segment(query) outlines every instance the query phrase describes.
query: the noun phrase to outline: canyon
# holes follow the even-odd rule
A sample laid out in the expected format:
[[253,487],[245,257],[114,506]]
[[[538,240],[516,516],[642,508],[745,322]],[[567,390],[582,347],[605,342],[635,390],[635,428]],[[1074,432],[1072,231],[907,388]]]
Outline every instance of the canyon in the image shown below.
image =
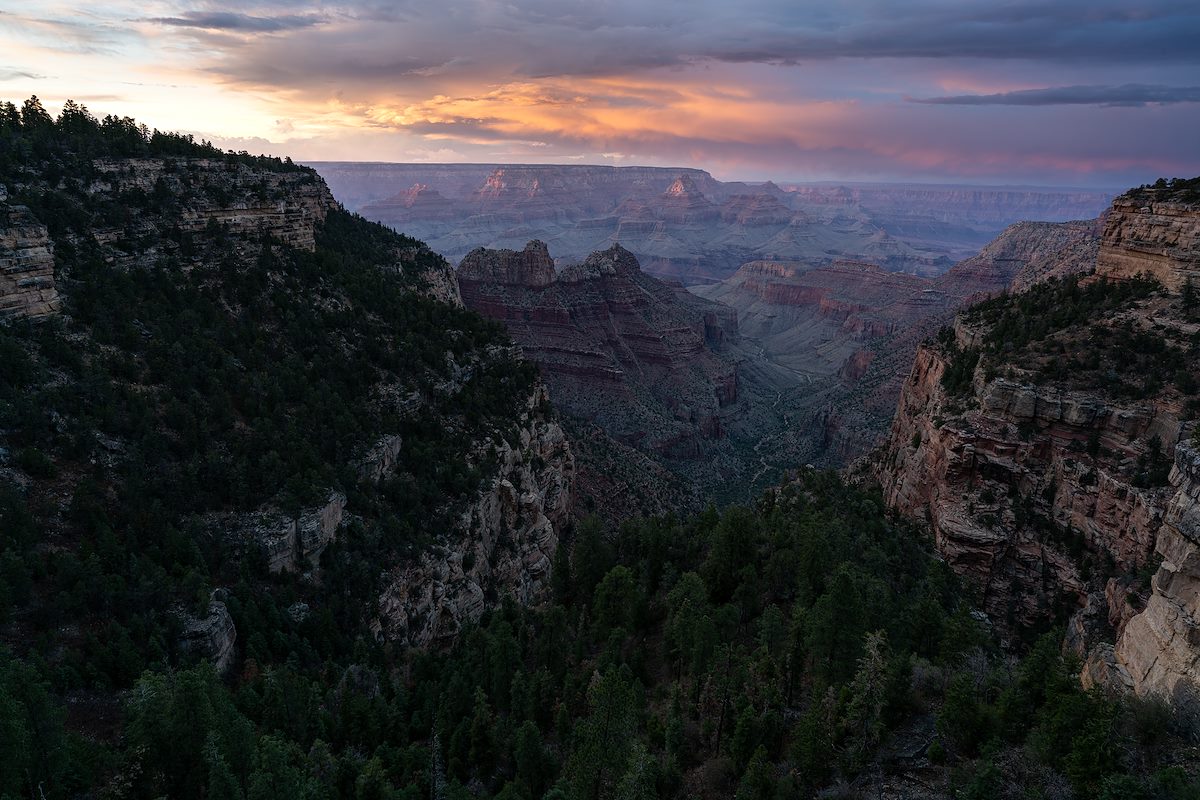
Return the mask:
[[532,238],[547,242],[560,265],[581,262],[589,253],[620,244],[635,254],[645,271],[690,285],[724,280],[745,263],[756,260],[801,260],[828,264],[840,259],[867,261],[891,270],[934,277],[975,252],[1016,220],[1060,221],[1096,217],[1112,196],[1104,191],[905,185],[787,185],[718,181],[705,171],[690,168],[563,165],[417,164],[313,162],[334,193],[350,209],[422,240],[455,263],[476,247],[519,249]]
[[[1066,645],[1085,662],[1084,681],[1111,689],[1163,696],[1194,713],[1200,684],[1200,623],[1197,619],[1196,455],[1192,435],[1197,408],[1194,392],[1196,319],[1181,292],[1192,276],[1200,242],[1200,207],[1142,188],[1116,199],[1100,226],[1098,246],[1070,245],[1048,274],[1088,267],[1077,285],[1057,280],[1033,286],[1028,293],[962,313],[940,335],[919,345],[885,446],[855,469],[878,480],[889,508],[929,523],[939,553],[979,591],[979,603],[996,626],[1012,638],[1056,620],[1068,620]],[[1093,312],[1050,325],[1024,345],[1004,339],[1025,313],[1038,314],[1040,296],[1050,317],[1075,303],[1098,302]],[[1170,358],[1183,364],[1173,383],[1155,377]]]
[[959,308],[986,297],[1027,287],[1031,282],[1092,268],[1099,240],[1099,224],[1093,220],[1058,223],[1022,222],[1011,225],[979,252],[935,278],[889,272],[874,264],[842,260],[829,263],[757,261],[743,265],[730,279],[717,284],[691,287],[692,292],[735,309],[743,338],[757,348],[762,358],[801,378],[784,400],[796,428],[812,432],[798,452],[803,463],[839,467],[873,448],[890,426],[904,379],[921,342],[951,320]]
[[[742,342],[735,314],[728,307],[694,296],[679,285],[667,283],[643,272],[634,254],[618,245],[590,255],[581,263],[557,270],[547,244],[534,240],[519,251],[475,249],[463,259],[456,273],[465,306],[504,324],[527,358],[538,365],[556,406],[564,411],[585,439],[592,433],[610,440],[607,455],[627,465],[640,452],[668,468],[677,480],[659,473],[664,492],[682,492],[688,506],[730,490],[746,496],[747,486],[766,476],[757,452],[762,444],[782,435],[788,426],[783,410],[771,401],[798,383],[795,374],[766,362]],[[581,494],[611,509],[615,497],[644,493],[646,479],[635,477],[646,465],[640,463],[633,479],[616,492],[598,486],[612,479],[615,465],[587,458],[580,464]],[[633,503],[658,505],[657,489]]]
[[[378,565],[373,633],[402,645],[443,644],[507,596],[528,604],[542,599],[560,537],[569,524],[574,502],[574,456],[542,385],[535,378],[504,419],[517,425],[505,434],[496,425],[482,430],[458,408],[486,373],[521,370],[520,352],[507,344],[476,347],[454,328],[437,331],[425,346],[438,347],[435,368],[409,366],[402,373],[380,362],[365,378],[372,384],[363,414],[417,431],[416,438],[381,427],[365,446],[348,440],[339,446],[342,462],[330,465],[354,481],[321,486],[302,503],[283,492],[257,505],[182,515],[171,524],[189,525],[205,542],[216,542],[239,563],[261,563],[266,573],[313,588],[321,583],[323,554],[332,546],[346,547],[373,512],[363,508],[363,499],[414,481],[414,449],[454,434],[464,470],[480,477],[478,490],[446,494],[418,548],[399,539],[390,543],[388,560]],[[204,275],[212,292],[274,284],[277,291],[294,291],[299,279],[287,270],[306,253],[324,259],[323,270],[340,258],[357,270],[378,270],[393,303],[432,298],[466,319],[453,268],[423,245],[348,215],[312,170],[269,160],[171,156],[93,159],[77,170],[78,178],[58,189],[45,185],[36,172],[26,171],[0,184],[0,317],[61,320],[83,350],[96,334],[77,320],[80,277],[66,266],[82,255],[116,276],[155,276],[164,284]],[[178,621],[179,634],[172,647],[183,656],[210,660],[222,674],[232,674],[247,654],[229,605],[227,585],[216,585],[206,606],[175,605],[163,610]],[[33,498],[73,494],[86,472],[69,464],[54,468],[54,484],[23,469],[8,446],[0,447],[0,478]],[[104,462],[106,492],[124,491],[120,479],[137,447],[128,434],[92,431],[63,408],[57,424],[80,427],[85,443],[102,442],[93,458]],[[47,208],[44,197],[56,191],[80,219],[92,209],[115,210],[85,226],[39,215],[17,199],[27,197]],[[305,300],[322,304],[327,318],[350,312],[349,288],[328,274]],[[330,225],[356,226],[355,244],[377,239],[380,250],[345,255]],[[290,332],[268,317],[260,317],[256,337],[280,348],[291,347]],[[57,541],[74,536],[72,526],[53,516],[46,521]],[[343,355],[353,356],[365,335],[361,327],[341,344]],[[234,321],[245,312],[240,295],[224,302]],[[162,386],[137,386],[140,394],[156,397]]]

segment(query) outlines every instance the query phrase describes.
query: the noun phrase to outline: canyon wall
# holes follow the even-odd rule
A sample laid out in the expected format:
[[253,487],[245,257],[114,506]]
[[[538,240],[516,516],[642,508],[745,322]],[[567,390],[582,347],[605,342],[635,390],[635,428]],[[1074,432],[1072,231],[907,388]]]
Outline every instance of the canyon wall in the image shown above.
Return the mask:
[[1157,538],[1156,551],[1162,561],[1152,580],[1152,590],[1145,609],[1128,621],[1118,639],[1115,653],[1117,661],[1139,694],[1157,694],[1171,699],[1176,706],[1183,706],[1200,721],[1200,452],[1194,442],[1184,441],[1177,446],[1170,480],[1174,491]]
[[46,227],[34,217],[27,207],[8,203],[6,189],[0,184],[0,320],[21,317],[43,317],[57,311],[62,304],[55,285],[53,246]]
[[[320,295],[294,299],[349,310],[350,293],[336,283],[358,269],[401,273],[403,279],[378,283],[415,301],[418,294],[463,308],[454,268],[419,242],[387,233],[342,212],[321,178],[312,171],[279,162],[174,157],[85,161],[65,190],[37,184],[33,172],[20,192],[61,194],[60,203],[79,212],[54,233],[26,207],[10,202],[9,186],[0,197],[0,318],[54,314],[72,288],[68,267],[56,285],[55,251],[94,254],[98,270],[160,269],[176,275],[203,276],[234,316],[243,297],[223,284],[238,269],[280,270],[258,276],[262,281],[297,287],[297,252],[323,250],[341,269],[325,277]],[[483,476],[480,491],[467,491],[422,522],[438,529],[413,532],[433,546],[408,552],[406,542],[389,542],[380,574],[376,633],[405,645],[444,643],[462,626],[510,595],[523,603],[536,602],[546,584],[556,547],[574,505],[574,458],[543,385],[530,377],[518,350],[491,332],[488,346],[463,346],[457,330],[423,331],[421,358],[406,352],[377,364],[368,396],[331,398],[389,426],[421,424],[462,439],[444,453],[464,452],[464,472]],[[322,554],[349,531],[377,522],[388,494],[381,484],[412,479],[411,435],[381,429],[372,444],[345,442],[346,464],[331,464],[327,475],[355,476],[360,486],[323,489],[316,500],[296,510],[284,491],[259,504],[198,512],[188,520],[230,558],[263,559],[267,573],[296,576],[298,591],[320,584]],[[238,631],[220,588],[202,612],[183,603],[170,611],[180,622],[179,654],[212,660],[223,673],[238,664]],[[514,400],[507,441],[494,423],[480,429],[462,414],[480,404],[462,396],[478,389],[476,376],[494,371],[531,384],[530,395]],[[404,350],[392,330],[382,331],[360,325],[340,346]],[[276,318],[255,319],[258,336],[282,353],[297,345]],[[695,329],[668,335],[722,338],[724,319],[697,317]],[[120,460],[134,445],[99,435],[112,445],[104,454],[112,475],[121,475]],[[356,224],[373,249],[367,253],[344,248]],[[442,346],[445,369],[424,367],[428,348]],[[647,340],[638,352],[650,362],[656,345]],[[72,465],[63,466],[64,482],[76,480]],[[618,270],[601,265],[595,268],[611,279]],[[158,385],[137,387],[140,392],[158,392]]]
[[415,561],[388,569],[379,603],[378,634],[389,641],[420,646],[449,643],[464,625],[477,620],[507,594],[523,605],[538,601],[547,587],[554,556],[571,513],[574,495],[575,461],[562,428],[548,411],[549,397],[541,385],[530,398],[520,423],[519,443],[515,447],[503,441],[497,449],[498,470],[481,493],[460,516],[458,523]]
[[705,171],[683,168],[555,165],[354,164],[329,162],[314,164],[341,201],[368,217],[420,238],[455,262],[477,247],[519,250],[528,239],[546,240],[562,264],[578,261],[618,243],[635,254],[646,271],[693,285],[726,278],[751,260],[808,260],[824,264],[840,259],[871,261],[887,269],[934,276],[977,251],[1008,224],[1023,219],[1055,221],[1095,216],[1112,195],[1102,191],[1015,190],[1007,187],[793,185],[788,192],[773,183],[718,181]]
[[[765,447],[783,438],[789,427],[779,393],[796,384],[796,375],[763,360],[757,348],[744,346],[733,311],[645,273],[633,253],[618,245],[589,255],[584,261],[557,269],[546,243],[531,241],[521,250],[474,250],[464,258],[457,271],[465,306],[504,323],[528,359],[538,364],[556,406],[572,417],[578,434],[590,443],[579,469],[582,498],[619,515],[612,502],[627,508],[661,508],[667,497],[748,499],[754,485],[769,478]],[[682,481],[678,487],[655,469],[656,480],[640,480],[634,473],[645,474],[645,457],[670,469]],[[681,213],[692,213],[688,185],[680,181]],[[632,475],[628,482],[613,485],[616,474]]]
[[724,347],[737,339],[736,319],[726,308],[687,295],[643,273],[633,254],[618,246],[591,255],[582,263],[557,273],[546,244],[534,240],[521,251],[472,251],[457,268],[460,287],[466,307],[504,322],[528,359],[540,365],[556,404],[570,414],[597,422],[619,440],[665,456],[684,456],[699,451],[703,440],[721,438],[725,410],[738,398],[738,367]]
[[[1066,314],[1040,338],[1014,347],[992,336],[992,324],[1020,299],[958,316],[950,334],[921,344],[904,384],[888,440],[867,463],[891,509],[929,522],[939,552],[957,572],[969,578],[991,620],[1010,637],[1069,617],[1065,646],[1084,659],[1084,683],[1159,695],[1193,706],[1200,688],[1200,570],[1199,459],[1191,437],[1198,403],[1187,372],[1194,372],[1195,309],[1179,294],[1200,252],[1200,219],[1187,210],[1144,201],[1136,191],[1117,199],[1104,222],[1095,262],[1097,275],[1120,280],[1146,274],[1159,280],[1167,290],[1129,293],[1084,279],[1099,304],[1087,320]],[[1040,273],[1055,276],[1086,263],[1088,248],[1068,242]],[[1183,364],[1166,383],[1149,373],[1172,358]],[[1081,303],[1086,295],[1063,290],[1062,304]],[[1060,291],[1035,285],[1032,292]]]
[[[1149,457],[1155,440],[1171,447],[1180,438],[1181,424],[1177,407],[1153,401],[1128,405],[1113,404],[1098,393],[1071,391],[1000,377],[987,379],[980,369],[966,397],[950,397],[942,384],[948,355],[935,344],[919,347],[912,371],[903,388],[892,430],[875,468],[887,504],[902,513],[928,520],[938,549],[947,561],[981,588],[983,610],[1010,631],[1035,626],[1082,602],[1088,592],[1085,572],[1101,568],[1134,573],[1148,561],[1171,493],[1166,487],[1135,487],[1132,466]],[[1097,554],[1098,563],[1084,567],[1081,551]]]
[[1119,279],[1146,275],[1154,278],[1171,290],[1180,292],[1190,280],[1200,289],[1200,202],[1184,202],[1159,196],[1166,193],[1145,189],[1117,198],[1104,226],[1103,241],[1097,265],[1097,274]]
[[1070,274],[1093,269],[1099,234],[1095,221],[1054,223],[1024,222],[1012,225],[975,255],[956,264],[946,274],[933,279],[887,271],[871,264],[840,259],[831,263],[756,261],[744,264],[732,278],[717,284],[692,288],[692,292],[735,308],[744,340],[760,347],[765,358],[801,377],[804,388],[783,398],[796,425],[812,432],[808,446],[800,453],[801,463],[840,466],[874,448],[890,426],[902,386],[919,343],[953,318],[955,310],[975,300],[1017,289],[1049,276]]
[[[91,193],[130,197],[130,193],[136,192],[165,204],[176,202],[179,206],[172,215],[176,224],[184,231],[199,231],[214,223],[226,226],[232,234],[265,234],[284,244],[311,251],[315,248],[314,227],[324,220],[328,209],[336,203],[326,185],[317,175],[307,170],[277,171],[262,170],[241,162],[206,159],[143,159],[99,159],[94,162],[95,176],[86,190]],[[104,236],[107,231],[99,230],[96,235]]]

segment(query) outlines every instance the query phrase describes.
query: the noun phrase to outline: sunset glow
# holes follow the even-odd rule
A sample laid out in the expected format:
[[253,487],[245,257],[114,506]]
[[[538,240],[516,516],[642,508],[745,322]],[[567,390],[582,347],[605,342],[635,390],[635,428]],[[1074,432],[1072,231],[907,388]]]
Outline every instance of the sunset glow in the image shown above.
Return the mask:
[[0,2],[0,96],[17,101],[36,93],[52,110],[71,97],[99,114],[131,115],[155,127],[190,131],[228,147],[308,159],[669,164],[703,167],[730,178],[942,180],[1122,185],[1166,174],[1200,173],[1200,151],[1193,134],[1200,122],[1200,11],[1193,4],[1155,1],[1130,14],[1120,3],[1016,3],[968,2],[797,4],[621,3],[536,2],[513,5],[485,2],[311,5],[257,2],[229,6],[202,2]]

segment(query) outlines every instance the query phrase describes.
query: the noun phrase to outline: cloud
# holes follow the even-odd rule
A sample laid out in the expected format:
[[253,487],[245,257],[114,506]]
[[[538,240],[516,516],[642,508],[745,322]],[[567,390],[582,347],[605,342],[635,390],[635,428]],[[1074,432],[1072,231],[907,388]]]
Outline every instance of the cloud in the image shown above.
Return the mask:
[[1160,105],[1165,104],[1200,102],[1200,87],[1173,87],[1161,85],[1126,84],[1118,86],[1087,85],[1040,88],[988,94],[959,95],[924,98],[906,98],[909,102],[930,105],[972,105],[1037,106],[1082,105],[1138,107],[1150,104]]
[[[503,157],[595,161],[629,160],[710,167],[736,177],[863,177],[1106,180],[1101,173],[1129,175],[1134,182],[1200,170],[1193,132],[1200,123],[1200,5],[1193,0],[881,0],[740,0],[437,0],[343,0],[324,6],[285,0],[111,0],[99,6],[80,0],[56,0],[37,12],[48,19],[15,19],[21,0],[0,0],[0,28],[19,25],[4,63],[14,70],[63,74],[37,93],[52,102],[85,91],[101,94],[123,79],[135,84],[119,111],[146,117],[149,124],[222,130],[226,134],[275,140],[298,156],[407,160],[423,157],[488,161]],[[52,50],[71,45],[111,46],[117,58],[81,54],[62,61]]]
[[326,21],[325,17],[317,15],[254,16],[231,12],[208,12],[194,11],[185,13],[181,16],[148,18],[140,20],[165,26],[206,30],[245,33],[271,33],[308,28]]
[[20,79],[39,80],[44,80],[47,76],[24,70],[4,67],[0,67],[0,81],[7,81]]

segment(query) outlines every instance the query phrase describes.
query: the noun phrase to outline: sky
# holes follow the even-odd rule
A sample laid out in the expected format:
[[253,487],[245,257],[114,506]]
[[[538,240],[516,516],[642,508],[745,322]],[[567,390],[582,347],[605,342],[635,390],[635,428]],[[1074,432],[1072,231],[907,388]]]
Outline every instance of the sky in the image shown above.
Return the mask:
[[331,3],[176,0],[0,0],[0,98],[18,102],[35,93],[53,111],[70,97],[99,114],[130,115],[154,128],[190,132],[226,147],[313,160],[647,164],[700,167],[723,179],[906,181],[1123,187],[1165,176],[1200,176],[1200,3],[1195,0],[822,0],[584,0],[457,0]]

